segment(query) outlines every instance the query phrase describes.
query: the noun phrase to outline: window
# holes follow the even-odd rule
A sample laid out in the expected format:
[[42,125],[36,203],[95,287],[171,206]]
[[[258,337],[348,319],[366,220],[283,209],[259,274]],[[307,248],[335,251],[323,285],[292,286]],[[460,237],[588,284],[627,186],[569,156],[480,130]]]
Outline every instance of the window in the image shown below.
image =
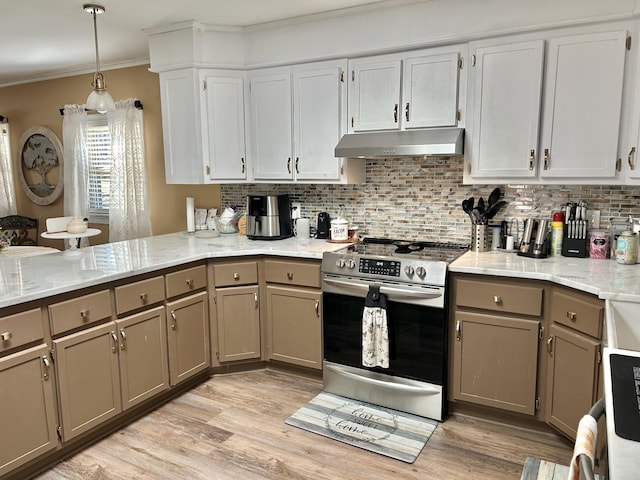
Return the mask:
[[88,135],[87,142],[89,161],[89,219],[91,223],[109,224],[110,189],[112,164],[110,131],[107,121],[107,115],[94,114],[88,116]]

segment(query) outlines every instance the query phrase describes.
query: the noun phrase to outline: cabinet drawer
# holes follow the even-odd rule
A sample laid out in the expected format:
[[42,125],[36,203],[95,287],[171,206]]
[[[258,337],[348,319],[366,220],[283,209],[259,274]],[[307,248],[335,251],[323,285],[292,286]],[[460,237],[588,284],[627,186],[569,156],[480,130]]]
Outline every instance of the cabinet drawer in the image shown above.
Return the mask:
[[228,264],[214,265],[214,269],[215,287],[221,287],[235,285],[255,284],[258,280],[257,265],[256,261],[249,262]]
[[162,275],[148,279],[135,282],[125,285],[119,286],[114,289],[116,302],[116,311],[118,315],[160,302],[164,299],[164,283]]
[[112,314],[109,290],[103,290],[98,292],[50,305],[48,308],[50,317],[52,333],[54,335],[62,333],[69,330],[91,324],[106,318],[109,318]]
[[0,318],[0,352],[15,348],[44,338],[44,331],[41,312],[39,308]]
[[281,261],[269,260],[265,260],[265,278],[268,283],[277,283],[295,285],[320,288],[320,264],[314,264],[298,262]]
[[578,331],[601,340],[604,320],[604,305],[602,301],[583,293],[565,289],[559,290],[554,289],[552,294],[551,317],[553,322],[561,324]]
[[197,291],[206,287],[207,283],[206,274],[206,269],[204,265],[194,267],[165,275],[167,298],[172,298],[176,296]]
[[543,286],[538,287],[530,285],[516,285],[490,281],[457,279],[456,284],[456,306],[484,309],[493,311],[538,316],[542,315]]

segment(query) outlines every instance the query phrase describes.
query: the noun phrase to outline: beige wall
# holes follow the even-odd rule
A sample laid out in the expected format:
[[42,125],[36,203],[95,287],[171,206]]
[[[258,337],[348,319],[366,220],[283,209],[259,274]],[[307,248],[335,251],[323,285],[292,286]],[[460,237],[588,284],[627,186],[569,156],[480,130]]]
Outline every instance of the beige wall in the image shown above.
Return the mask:
[[[196,207],[219,207],[220,197],[220,186],[188,185],[169,185],[165,183],[160,100],[158,75],[148,71],[148,65],[105,71],[106,87],[115,100],[138,97],[144,108],[145,145],[151,205],[152,228],[154,235],[185,230],[185,197],[190,194],[194,196]],[[0,88],[0,114],[10,118],[11,146],[14,158],[14,169],[18,214],[40,219],[40,232],[45,228],[45,218],[63,216],[63,194],[51,205],[44,206],[33,204],[23,191],[18,180],[17,151],[21,136],[28,128],[42,126],[50,128],[62,142],[62,117],[59,111],[65,104],[83,104],[91,88],[92,74],[77,76]],[[101,235],[90,239],[91,244],[108,242],[108,225],[91,225],[104,230]],[[39,238],[39,244],[62,248],[61,241],[52,241]]]

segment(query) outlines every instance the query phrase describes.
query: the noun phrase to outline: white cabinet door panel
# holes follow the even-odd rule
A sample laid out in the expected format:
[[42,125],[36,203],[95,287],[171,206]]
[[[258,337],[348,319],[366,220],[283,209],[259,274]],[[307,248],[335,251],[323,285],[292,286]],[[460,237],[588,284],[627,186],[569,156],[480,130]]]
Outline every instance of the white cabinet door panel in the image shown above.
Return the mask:
[[570,36],[550,40],[544,101],[544,112],[541,145],[545,159],[541,177],[615,177],[616,170],[625,57],[626,31],[611,32]]
[[479,48],[476,52],[476,66],[472,67],[473,85],[469,100],[472,119],[471,133],[467,142],[467,154],[471,156],[472,168],[472,177],[534,177],[536,173],[536,164],[542,84],[544,40]]

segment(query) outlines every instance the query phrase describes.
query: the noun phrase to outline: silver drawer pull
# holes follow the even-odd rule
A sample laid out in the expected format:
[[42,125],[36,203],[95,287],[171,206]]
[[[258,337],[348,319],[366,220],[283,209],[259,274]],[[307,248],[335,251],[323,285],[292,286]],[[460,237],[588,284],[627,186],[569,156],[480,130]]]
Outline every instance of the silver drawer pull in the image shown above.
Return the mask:
[[287,272],[287,279],[289,280],[293,280],[293,272]]
[[44,380],[48,380],[49,378],[49,374],[48,374],[50,366],[50,363],[46,355],[45,355],[41,357],[43,364],[44,368],[43,377]]
[[239,273],[235,272],[233,275],[233,279],[236,280],[238,280],[240,277]]
[[501,304],[502,302],[501,296],[497,295],[494,295],[493,299],[495,304]]
[[80,311],[80,317],[84,319],[89,317],[89,311],[88,309],[84,309]]
[[120,335],[122,339],[122,341],[120,344],[120,348],[121,350],[125,350],[126,336],[124,329],[120,329]]
[[188,279],[186,280],[186,284],[189,288],[193,288],[193,283],[194,283],[192,279]]
[[148,299],[148,294],[146,293],[141,293],[139,296],[141,301],[144,303],[146,303]]
[[8,331],[0,334],[0,338],[5,342],[9,341],[12,337],[12,333]]
[[171,330],[175,330],[177,321],[176,315],[174,310],[173,309],[170,313],[170,315],[173,321],[172,322],[170,326]]
[[576,321],[577,319],[577,314],[574,312],[567,311],[567,318],[572,321]]

